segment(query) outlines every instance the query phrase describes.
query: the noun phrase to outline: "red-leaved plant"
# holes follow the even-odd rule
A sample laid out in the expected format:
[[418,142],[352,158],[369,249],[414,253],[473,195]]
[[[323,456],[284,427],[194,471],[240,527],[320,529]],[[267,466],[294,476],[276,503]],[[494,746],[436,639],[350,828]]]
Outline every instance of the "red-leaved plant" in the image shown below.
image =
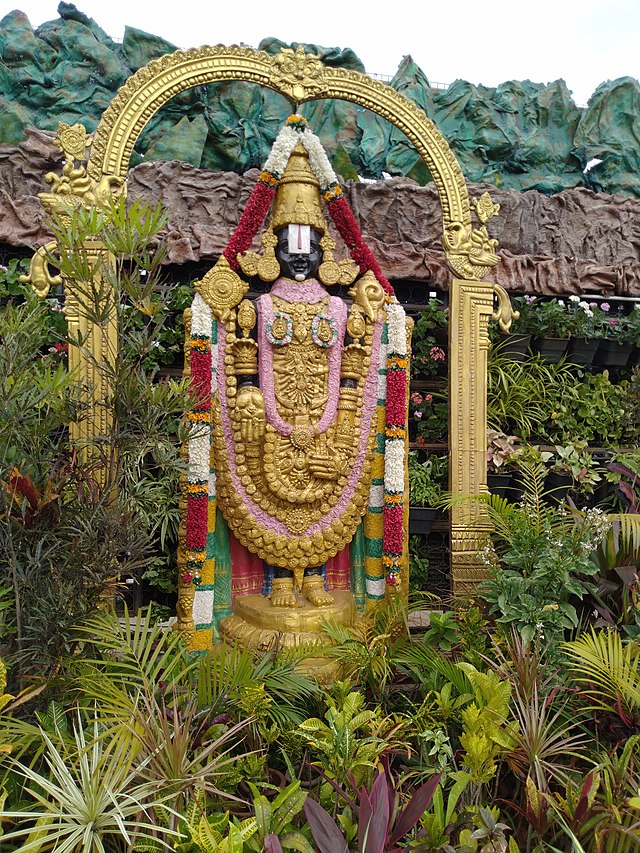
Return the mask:
[[[417,789],[404,809],[400,810],[397,805],[395,788],[389,767],[388,759],[385,755],[382,759],[383,769],[378,775],[369,792],[364,786],[359,790],[351,778],[358,799],[353,799],[337,784],[329,780],[341,797],[347,802],[358,821],[358,853],[400,853],[404,849],[397,845],[414,827],[430,805],[442,774],[433,777]],[[348,853],[347,842],[340,828],[330,814],[314,800],[308,797],[303,808],[319,853]]]

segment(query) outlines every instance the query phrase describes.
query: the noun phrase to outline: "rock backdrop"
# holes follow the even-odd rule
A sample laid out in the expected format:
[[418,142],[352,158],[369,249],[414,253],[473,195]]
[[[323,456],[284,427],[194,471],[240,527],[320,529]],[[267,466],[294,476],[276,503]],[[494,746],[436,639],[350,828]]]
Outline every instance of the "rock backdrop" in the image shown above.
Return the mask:
[[[473,197],[488,189],[501,206],[500,215],[489,222],[490,233],[500,241],[502,261],[493,276],[508,289],[533,293],[558,293],[585,292],[640,296],[640,200],[578,188],[547,196],[536,191],[522,192],[500,189],[483,184],[469,184],[469,194]],[[129,172],[128,196],[165,204],[171,217],[167,234],[170,262],[176,264],[217,258],[226,244],[259,174],[256,168],[240,176],[233,172],[204,170],[179,161],[158,161],[138,165]],[[347,198],[388,278],[423,283],[428,287],[446,288],[450,279],[440,241],[442,230],[439,200],[433,185],[422,187],[410,178],[394,178],[373,182],[347,181],[344,187]],[[61,154],[53,144],[53,134],[29,128],[24,142],[17,146],[0,145],[0,244],[17,247],[37,247],[48,239],[47,220],[36,194],[48,188],[43,179],[45,172],[61,170]]]
[[[489,183],[502,189],[535,190],[548,194],[579,186],[607,192],[640,196],[640,140],[637,124],[628,118],[640,112],[640,85],[631,76],[602,83],[583,110],[575,104],[563,80],[545,85],[528,81],[508,81],[493,89],[457,80],[444,91],[432,89],[424,72],[407,55],[390,84],[416,102],[438,126],[449,141],[468,181]],[[60,119],[71,124],[80,121],[93,132],[101,115],[126,78],[153,59],[176,49],[174,44],[128,26],[121,44],[111,39],[96,22],[69,3],[59,3],[59,18],[33,29],[25,13],[13,11],[0,20],[0,143],[19,145],[28,126],[54,131]],[[139,139],[133,160],[178,159],[206,169],[242,172],[261,165],[291,105],[280,95],[246,82],[195,87],[175,98],[154,116]],[[425,166],[403,134],[377,116],[348,102],[317,102],[305,106],[303,111],[343,174],[379,178],[385,173],[412,177],[424,184],[430,179]],[[320,55],[327,64],[362,71],[366,70],[351,49],[304,45],[306,50]],[[274,55],[285,45],[269,36],[258,47]]]

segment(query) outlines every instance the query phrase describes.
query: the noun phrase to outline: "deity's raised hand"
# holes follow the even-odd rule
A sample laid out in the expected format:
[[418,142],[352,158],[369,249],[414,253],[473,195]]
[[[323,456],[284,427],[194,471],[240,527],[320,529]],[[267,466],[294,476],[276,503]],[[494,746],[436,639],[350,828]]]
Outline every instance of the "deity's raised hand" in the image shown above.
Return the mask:
[[262,392],[254,386],[240,390],[237,398],[235,414],[240,423],[240,430],[242,441],[246,443],[256,443],[263,437],[265,430],[265,404]]

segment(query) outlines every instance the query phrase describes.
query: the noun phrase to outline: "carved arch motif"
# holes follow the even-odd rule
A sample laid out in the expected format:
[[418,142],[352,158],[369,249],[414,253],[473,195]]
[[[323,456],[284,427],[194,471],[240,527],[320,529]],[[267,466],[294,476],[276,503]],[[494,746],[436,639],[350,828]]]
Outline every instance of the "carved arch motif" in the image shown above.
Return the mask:
[[332,98],[350,101],[374,112],[398,127],[414,145],[427,164],[438,192],[442,209],[443,241],[449,265],[462,278],[482,278],[497,262],[496,241],[487,241],[485,228],[472,229],[470,206],[465,181],[455,156],[435,124],[409,99],[384,84],[359,72],[324,66],[318,58],[298,50],[285,49],[275,57],[250,48],[217,46],[196,48],[163,56],[153,61],[130,77],[107,108],[95,133],[87,172],[96,183],[105,175],[125,177],[135,142],[150,119],[172,97],[191,87],[229,80],[248,81],[273,89],[288,98],[295,106],[311,100]]

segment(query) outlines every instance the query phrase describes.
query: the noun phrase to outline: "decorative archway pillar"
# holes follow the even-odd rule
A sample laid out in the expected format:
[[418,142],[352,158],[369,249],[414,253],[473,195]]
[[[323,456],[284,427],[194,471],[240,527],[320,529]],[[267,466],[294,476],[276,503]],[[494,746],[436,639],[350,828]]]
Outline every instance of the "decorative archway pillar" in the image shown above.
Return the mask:
[[496,320],[505,332],[511,325],[511,305],[507,294],[501,286],[477,281],[454,280],[451,285],[449,308],[450,325],[449,340],[449,486],[453,499],[451,510],[451,571],[453,596],[468,594],[489,577],[486,569],[478,560],[478,554],[485,544],[491,526],[483,502],[455,500],[463,496],[487,494],[487,378],[489,341],[488,324],[490,319]]

